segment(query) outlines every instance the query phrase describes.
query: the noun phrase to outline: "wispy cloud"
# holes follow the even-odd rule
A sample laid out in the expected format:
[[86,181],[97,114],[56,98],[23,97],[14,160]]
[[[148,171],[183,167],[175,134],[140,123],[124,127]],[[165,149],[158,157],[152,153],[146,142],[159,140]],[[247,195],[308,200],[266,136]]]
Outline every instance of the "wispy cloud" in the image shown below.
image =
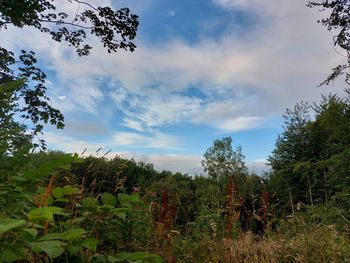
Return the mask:
[[[48,89],[54,105],[62,110],[70,122],[93,116],[102,119],[109,123],[117,123],[110,132],[114,135],[110,143],[115,147],[172,149],[180,146],[183,139],[167,134],[159,132],[174,124],[203,124],[225,133],[258,128],[265,125],[270,117],[280,116],[286,107],[290,107],[302,99],[309,101],[317,100],[321,93],[327,93],[329,88],[317,89],[316,87],[327,75],[331,67],[337,65],[343,57],[335,55],[332,45],[332,35],[316,22],[319,17],[318,11],[306,7],[307,1],[275,0],[208,0],[217,7],[229,12],[240,10],[255,16],[257,20],[256,26],[237,28],[236,22],[220,36],[202,36],[198,41],[192,42],[182,38],[169,39],[160,43],[138,39],[138,49],[133,53],[120,51],[116,54],[108,54],[98,41],[93,38],[95,49],[89,57],[79,58],[68,45],[52,41],[50,37],[30,28],[2,30],[1,45],[12,50],[31,47],[36,51],[44,68],[48,70],[53,78]],[[77,141],[61,138],[62,147],[85,149],[84,141]],[[147,2],[131,1],[135,5],[139,5],[140,10],[152,11],[148,4],[157,5],[157,0]],[[48,134],[48,138],[54,146],[58,135]],[[340,93],[344,86],[336,84],[331,91]],[[57,1],[65,11],[69,6],[66,1]],[[82,126],[81,132],[76,128],[77,138],[86,129]],[[112,1],[104,1],[103,4],[112,4]],[[175,13],[171,20],[178,19]],[[133,132],[124,132],[128,127]],[[237,32],[245,32],[239,37]],[[99,134],[90,127],[92,133]],[[74,8],[68,12],[77,12]]]
[[156,131],[148,135],[143,135],[131,132],[117,132],[114,134],[112,144],[118,146],[128,146],[134,148],[145,148],[168,149],[178,149],[180,145],[179,139],[175,137]]

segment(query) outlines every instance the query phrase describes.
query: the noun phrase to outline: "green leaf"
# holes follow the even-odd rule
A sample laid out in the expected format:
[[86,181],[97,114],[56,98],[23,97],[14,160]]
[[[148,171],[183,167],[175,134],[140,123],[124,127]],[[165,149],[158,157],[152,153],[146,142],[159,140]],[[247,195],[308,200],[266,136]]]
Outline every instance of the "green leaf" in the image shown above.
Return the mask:
[[72,159],[72,156],[68,155],[59,156],[55,157],[54,156],[52,160],[48,160],[44,162],[39,166],[28,170],[24,173],[23,177],[26,179],[34,180],[39,179],[45,176],[46,176],[52,172],[57,168],[71,163]]
[[102,193],[101,198],[102,204],[105,205],[110,205],[114,207],[115,206],[117,201],[115,196],[109,193]]
[[13,262],[18,260],[18,256],[13,251],[9,249],[5,249],[1,251],[0,256],[0,262]]
[[124,261],[126,260],[130,262],[141,262],[158,263],[162,263],[164,262],[162,258],[159,256],[158,255],[147,252],[136,252],[132,253],[122,252],[117,255],[117,259],[120,261]]
[[73,255],[77,254],[80,250],[82,246],[83,241],[81,240],[78,240],[74,241],[70,244],[68,245],[67,249],[70,254]]
[[9,244],[5,242],[3,242],[1,243],[0,262],[12,262],[17,261],[22,259],[26,259],[24,257],[24,248],[20,245],[17,243],[15,247],[13,244]]
[[64,250],[62,246],[63,245],[61,241],[43,241],[41,242],[30,242],[29,244],[31,248],[34,252],[38,254],[42,252],[46,253],[50,258],[55,258],[59,256],[63,253],[64,253]]
[[53,196],[49,196],[47,200],[48,205],[51,206],[52,205],[54,201],[52,197]]
[[17,219],[5,218],[1,218],[0,221],[0,236],[4,234],[4,233],[8,231],[22,226],[26,224],[26,221],[24,220]]
[[38,233],[38,231],[36,229],[32,228],[26,228],[22,229],[22,230],[28,233],[34,237],[36,237]]
[[95,253],[96,253],[97,245],[99,243],[97,239],[93,238],[88,238],[83,241],[82,246],[83,246],[89,250]]
[[66,231],[62,233],[63,235],[63,239],[69,241],[73,241],[81,238],[86,232],[85,230],[81,228],[76,228],[78,229],[73,229]]
[[63,238],[63,233],[50,233],[48,234],[47,234],[38,239],[38,241],[42,241],[55,240],[62,240]]
[[37,234],[39,232],[35,229],[20,229],[16,231],[17,236],[18,234],[18,239],[22,240],[23,241],[30,242],[34,242]]
[[91,197],[87,197],[82,200],[82,204],[84,208],[89,208],[89,209],[93,208],[97,208],[96,207],[98,203],[98,200],[95,198]]
[[103,206],[98,206],[98,211],[101,212],[106,212],[104,213],[112,211],[115,207],[114,206],[106,205],[101,205]]
[[63,187],[63,195],[69,195],[78,194],[79,192],[79,188],[75,187],[72,187],[71,185],[67,185]]
[[143,203],[143,202],[139,197],[137,194],[128,195],[126,194],[118,194],[118,199],[121,205],[125,207],[132,208],[132,204],[134,204]]
[[53,206],[49,206],[51,207],[44,207],[36,208],[30,211],[28,215],[28,219],[33,222],[45,223],[53,220],[53,215],[56,214],[64,215],[64,210],[61,208]]
[[53,201],[56,202],[61,202],[65,203],[69,202],[69,199],[68,199],[64,197],[63,198],[59,198]]
[[53,197],[57,198],[55,199],[59,198],[62,198],[64,194],[64,192],[62,188],[61,187],[57,187],[53,189],[52,192]]
[[122,219],[123,220],[125,220],[127,216],[127,213],[131,211],[130,210],[129,208],[125,208],[121,207],[122,208],[117,208],[113,209],[112,214],[113,214],[118,217]]

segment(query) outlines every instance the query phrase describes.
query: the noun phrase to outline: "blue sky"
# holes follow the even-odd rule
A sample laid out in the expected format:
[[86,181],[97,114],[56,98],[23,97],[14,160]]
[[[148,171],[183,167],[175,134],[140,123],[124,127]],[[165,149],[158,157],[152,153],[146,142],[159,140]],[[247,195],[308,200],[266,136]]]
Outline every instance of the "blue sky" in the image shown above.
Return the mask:
[[[342,58],[338,56],[332,46],[330,33],[316,22],[320,14],[315,10],[307,8],[305,0],[177,0],[128,0],[116,1],[102,0],[95,3],[117,7],[127,6],[140,17],[140,25],[136,41],[138,48],[134,53],[122,52],[108,54],[94,37],[90,39],[96,46],[89,57],[79,58],[68,45],[52,41],[49,37],[29,28],[20,29],[10,28],[2,33],[2,45],[13,50],[31,47],[37,54],[41,66],[48,74],[48,91],[54,105],[64,112],[67,127],[61,131],[48,127],[44,136],[50,148],[73,152],[79,152],[88,147],[88,153],[94,153],[100,146],[105,151],[112,150],[109,156],[117,155],[153,163],[156,168],[192,173],[201,173],[201,162],[203,154],[212,144],[213,140],[232,135],[234,146],[241,145],[248,165],[252,170],[261,171],[278,135],[282,130],[282,112],[300,101],[317,101],[321,95],[330,92],[341,92],[343,88],[342,81],[331,87],[316,88],[327,75],[331,67],[340,63]],[[56,1],[60,9],[75,15],[77,6],[66,1]]]

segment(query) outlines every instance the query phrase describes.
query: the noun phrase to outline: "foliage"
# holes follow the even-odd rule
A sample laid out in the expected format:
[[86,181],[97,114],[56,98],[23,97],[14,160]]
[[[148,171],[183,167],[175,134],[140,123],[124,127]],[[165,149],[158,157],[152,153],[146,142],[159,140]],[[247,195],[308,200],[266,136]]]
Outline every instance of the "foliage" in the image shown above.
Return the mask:
[[[349,161],[348,163],[350,141],[349,137],[350,131],[350,106],[348,97],[342,99],[334,95],[324,96],[320,103],[314,104],[312,108],[306,104],[296,106],[293,111],[289,110],[286,116],[286,123],[285,130],[277,140],[275,149],[269,159],[271,165],[273,169],[269,179],[269,185],[270,191],[276,192],[280,203],[280,208],[287,207],[293,212],[295,204],[309,204],[313,205],[317,203],[340,202],[344,207],[348,207],[347,202],[343,197],[349,186]],[[313,110],[314,120],[309,117],[309,111]]]
[[[144,206],[138,195],[120,194],[116,196],[109,193],[100,193],[96,196],[86,196],[84,189],[78,185],[55,186],[56,178],[60,177],[63,171],[72,169],[71,164],[81,161],[76,155],[72,156],[67,154],[59,153],[48,155],[41,153],[29,157],[30,162],[25,169],[17,169],[17,174],[9,174],[0,185],[1,204],[2,208],[0,216],[0,262],[12,262],[25,259],[31,262],[39,260],[61,262],[69,262],[79,260],[80,262],[101,260],[98,262],[132,262],[137,261],[162,262],[161,258],[154,254],[146,252],[130,252],[132,245],[127,248],[119,243],[110,243],[105,234],[122,235],[127,225],[135,226],[135,213],[145,216]],[[39,161],[46,157],[45,163]],[[144,245],[137,248],[143,250]],[[46,181],[49,175],[50,180]],[[130,238],[135,239],[135,235]],[[100,241],[99,237],[104,237]],[[45,183],[46,187],[41,186]]]
[[349,72],[350,64],[350,33],[350,19],[349,21],[350,13],[350,6],[348,0],[324,0],[320,1],[309,1],[308,6],[311,7],[317,7],[321,12],[326,12],[329,16],[318,21],[320,23],[327,27],[328,31],[337,31],[337,34],[333,38],[334,46],[338,46],[347,53],[343,56],[347,58],[347,63],[336,66],[332,69],[332,73],[328,76],[326,80],[321,83],[321,85],[328,85],[338,77],[345,74],[345,79],[348,84],[350,83],[350,76]]
[[[34,1],[27,0],[23,1],[0,1],[0,29],[6,29],[10,25],[21,28],[25,26],[31,26],[51,36],[53,40],[60,42],[65,41],[75,48],[80,56],[88,55],[92,47],[88,44],[83,44],[88,33],[100,38],[103,45],[107,48],[108,52],[115,51],[122,49],[133,51],[136,47],[131,41],[135,38],[138,25],[138,17],[130,12],[129,8],[123,8],[115,11],[110,7],[95,7],[86,1],[81,1],[75,0],[67,2],[72,4],[76,2],[79,6],[75,17],[70,17],[67,13],[57,10],[58,4],[53,1],[44,0]],[[55,25],[53,28],[49,25]]]
[[[226,137],[222,139],[218,139],[213,142],[213,146],[208,149],[204,154],[204,160],[201,162],[205,172],[207,172],[209,176],[218,181],[223,181],[227,180],[228,176],[233,176],[236,187],[236,190],[242,192],[241,186],[244,186],[245,176],[247,169],[244,162],[244,156],[241,147],[239,147],[235,150],[232,149],[232,137]],[[226,185],[226,183],[223,184]]]
[[[1,0],[0,5],[0,29],[5,30],[10,26],[20,27],[29,26],[37,29],[45,34],[49,34],[53,40],[60,42],[65,41],[75,48],[79,56],[89,55],[92,46],[84,43],[88,34],[98,37],[109,53],[122,49],[133,51],[136,47],[132,41],[135,37],[138,25],[138,17],[130,12],[129,8],[122,8],[116,11],[109,7],[95,7],[87,2],[76,0],[72,1],[68,0],[68,4],[79,4],[75,17],[69,17],[67,13],[57,10],[58,2],[45,0],[33,1],[9,1]],[[38,143],[30,144],[36,135],[41,134],[45,123],[49,123],[60,129],[64,127],[64,117],[60,111],[51,106],[50,98],[45,94],[47,89],[45,85],[46,76],[44,72],[36,66],[35,52],[22,50],[17,60],[14,53],[0,46],[0,119],[1,127],[0,139],[1,143],[0,148],[0,158],[5,154],[12,155],[21,144],[22,150],[40,147],[46,149],[45,141],[40,138]],[[31,135],[26,134],[26,129],[31,129]],[[30,123],[23,124],[24,120]]]

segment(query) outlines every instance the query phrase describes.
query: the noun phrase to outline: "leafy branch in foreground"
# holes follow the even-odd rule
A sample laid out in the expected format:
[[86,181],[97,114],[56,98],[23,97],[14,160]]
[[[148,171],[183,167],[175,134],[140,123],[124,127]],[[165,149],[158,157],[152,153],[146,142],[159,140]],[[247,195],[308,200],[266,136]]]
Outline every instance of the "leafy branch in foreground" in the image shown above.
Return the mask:
[[350,84],[350,71],[349,73],[350,65],[350,4],[349,0],[324,0],[320,1],[310,1],[307,6],[312,7],[316,7],[320,8],[320,11],[329,13],[329,16],[317,21],[327,27],[328,31],[337,31],[336,35],[333,38],[333,42],[334,46],[339,46],[347,54],[343,56],[346,57],[347,61],[345,64],[338,65],[332,69],[332,73],[319,85],[328,85],[341,75],[345,75],[345,79],[348,84]]

